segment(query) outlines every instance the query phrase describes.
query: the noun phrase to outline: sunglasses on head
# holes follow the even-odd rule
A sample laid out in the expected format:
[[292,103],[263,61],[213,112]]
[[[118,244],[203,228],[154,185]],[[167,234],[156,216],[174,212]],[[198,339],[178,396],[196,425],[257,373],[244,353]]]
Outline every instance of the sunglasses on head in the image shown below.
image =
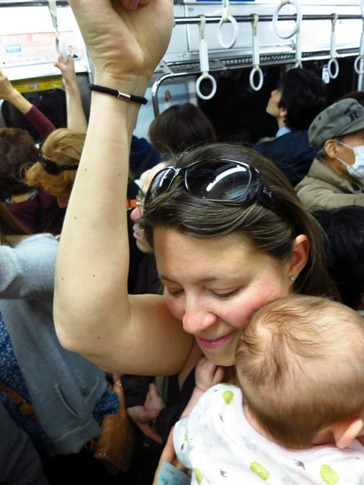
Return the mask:
[[184,177],[184,189],[193,196],[197,198],[229,205],[242,205],[250,203],[254,200],[258,200],[268,207],[272,207],[274,200],[272,192],[264,183],[261,178],[260,173],[256,168],[246,163],[227,159],[213,159],[207,160],[196,161],[185,167],[179,168],[172,166],[167,167],[156,174],[151,183],[145,198],[145,206],[159,195],[168,191],[177,177]]
[[60,165],[40,153],[38,155],[38,160],[42,167],[48,174],[53,175],[58,175],[64,171],[69,170],[77,170],[78,166],[79,165]]

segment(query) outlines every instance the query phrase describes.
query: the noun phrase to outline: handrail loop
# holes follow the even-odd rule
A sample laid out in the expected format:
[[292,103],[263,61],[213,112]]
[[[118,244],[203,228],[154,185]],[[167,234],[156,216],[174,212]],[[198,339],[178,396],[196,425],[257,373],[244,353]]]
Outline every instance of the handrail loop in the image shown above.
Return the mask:
[[[254,14],[252,22],[252,61],[253,67],[250,73],[249,80],[250,86],[254,91],[258,91],[262,88],[263,82],[263,73],[260,67],[259,45],[259,41],[257,33],[257,29],[259,18],[258,14]],[[254,81],[255,74],[258,74],[258,84],[255,84]]]
[[56,0],[48,0],[48,7],[50,15],[51,15],[52,23],[56,33],[56,40],[55,40],[57,56],[61,54],[64,62],[68,61],[67,60],[67,53],[64,39],[59,31],[58,26],[58,17]]
[[362,31],[361,36],[359,52],[359,54],[356,58],[354,62],[354,68],[355,72],[359,75],[364,73],[364,16],[363,18]]
[[[201,18],[199,26],[200,42],[199,54],[200,66],[200,70],[202,73],[197,80],[195,85],[196,93],[199,98],[204,100],[208,100],[212,98],[216,94],[217,88],[217,84],[215,78],[211,75],[209,73],[208,45],[205,36],[205,29],[206,19],[204,15],[201,15],[200,19]],[[211,92],[207,95],[202,94],[200,87],[203,80],[209,79],[211,83]]]
[[[227,49],[232,48],[235,44],[238,38],[238,34],[239,30],[238,23],[235,18],[231,15],[230,11],[230,7],[229,0],[222,0],[223,10],[221,19],[218,24],[217,29],[217,35],[219,43],[222,47]],[[225,42],[223,38],[222,33],[223,23],[231,22],[233,29],[233,34],[229,42]]]
[[[287,39],[293,37],[299,30],[302,19],[302,14],[300,11],[298,0],[282,0],[276,9],[273,15],[273,30],[277,36],[283,39]],[[278,18],[280,10],[286,5],[291,4],[296,8],[296,14],[297,18],[293,30],[288,34],[284,35],[278,32],[277,26],[278,22]]]
[[332,24],[331,35],[330,58],[329,62],[328,63],[328,73],[330,78],[332,79],[336,79],[339,73],[339,66],[337,58],[336,46],[335,29],[338,16],[339,15],[335,14],[331,20]]

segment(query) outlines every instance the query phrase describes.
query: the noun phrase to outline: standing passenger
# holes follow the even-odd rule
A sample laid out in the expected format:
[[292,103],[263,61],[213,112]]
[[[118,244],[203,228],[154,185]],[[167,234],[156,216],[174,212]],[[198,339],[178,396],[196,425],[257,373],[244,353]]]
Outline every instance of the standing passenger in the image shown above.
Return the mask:
[[282,77],[277,89],[273,90],[266,109],[267,113],[276,118],[279,129],[273,140],[258,143],[254,148],[260,153],[274,161],[288,178],[294,187],[307,173],[315,156],[315,150],[309,145],[307,131],[314,117],[326,106],[326,87],[322,80],[313,72],[300,68],[294,68],[285,72]]
[[309,132],[309,143],[318,150],[317,155],[307,175],[295,188],[298,196],[308,210],[330,209],[350,205],[364,206],[364,108],[359,102],[351,98],[347,98],[334,103],[319,114],[310,125]]
[[[302,206],[288,181],[274,165],[254,151],[235,145],[211,144],[185,153],[179,158],[178,167],[165,168],[154,178],[146,197],[143,227],[156,256],[158,272],[165,289],[165,295],[127,295],[128,266],[126,217],[119,211],[120,198],[126,195],[130,139],[139,109],[139,103],[93,91],[90,121],[78,173],[68,208],[58,256],[56,280],[55,319],[58,336],[65,347],[82,354],[99,365],[133,374],[169,375],[180,372],[186,398],[192,393],[194,366],[203,352],[214,364],[224,366],[225,381],[234,382],[235,349],[241,333],[255,311],[268,302],[295,292],[313,295],[332,295],[335,291],[324,265],[321,233],[317,223]],[[158,0],[129,9],[105,0],[70,0],[95,68],[95,84],[143,97],[150,78],[168,45],[173,22],[173,4],[168,0]],[[188,375],[193,377],[186,385]]]

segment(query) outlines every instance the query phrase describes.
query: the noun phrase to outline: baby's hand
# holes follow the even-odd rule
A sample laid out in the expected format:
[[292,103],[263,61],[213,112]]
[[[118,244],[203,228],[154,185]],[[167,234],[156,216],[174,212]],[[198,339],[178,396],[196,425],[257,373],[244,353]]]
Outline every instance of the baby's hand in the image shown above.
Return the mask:
[[196,386],[203,391],[205,391],[209,388],[221,382],[223,378],[224,372],[223,368],[212,363],[206,357],[202,357],[198,361],[195,372]]

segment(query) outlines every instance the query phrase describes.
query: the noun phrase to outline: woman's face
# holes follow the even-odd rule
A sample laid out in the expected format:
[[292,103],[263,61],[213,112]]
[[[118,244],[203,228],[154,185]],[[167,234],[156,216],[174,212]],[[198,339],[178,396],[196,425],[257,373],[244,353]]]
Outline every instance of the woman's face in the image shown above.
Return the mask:
[[[144,253],[153,253],[153,250],[150,246],[145,238],[144,231],[140,226],[138,222],[143,213],[143,209],[140,205],[131,211],[130,218],[134,222],[133,229],[133,235],[136,240],[136,244],[139,250]],[[166,162],[161,162],[156,165],[150,169],[144,172],[140,178],[141,185],[140,190],[140,194],[144,200],[144,198],[148,190],[150,184],[156,174],[168,165]]]
[[154,230],[154,245],[159,275],[165,287],[167,305],[174,316],[181,320],[185,331],[195,336],[197,342],[208,359],[218,365],[229,366],[235,363],[235,350],[241,330],[247,325],[254,312],[265,304],[279,297],[285,296],[291,291],[292,283],[289,278],[289,263],[282,265],[270,256],[258,253],[244,236],[232,234],[217,239],[205,240],[193,239],[174,230],[159,227]]

